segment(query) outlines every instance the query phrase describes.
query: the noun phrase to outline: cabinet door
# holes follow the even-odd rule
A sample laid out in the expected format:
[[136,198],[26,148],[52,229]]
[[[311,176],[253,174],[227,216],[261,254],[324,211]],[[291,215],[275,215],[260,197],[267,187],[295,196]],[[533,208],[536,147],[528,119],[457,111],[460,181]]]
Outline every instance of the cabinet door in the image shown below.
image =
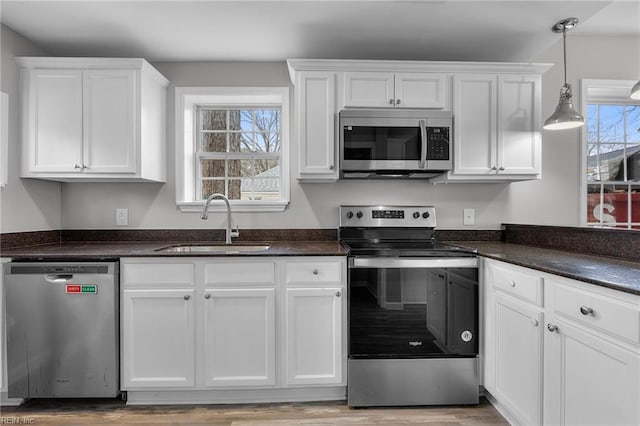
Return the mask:
[[83,116],[82,105],[82,72],[75,70],[33,70],[24,72],[28,81],[26,89],[28,93],[27,118],[25,133],[27,137],[27,161],[25,173],[52,172],[80,173],[82,161]]
[[555,331],[546,330],[544,340],[544,424],[557,425],[640,425],[640,354],[629,351],[561,320],[554,319],[548,323],[557,327]]
[[395,106],[394,83],[394,74],[382,72],[345,72],[345,94],[344,105],[348,107],[384,107],[389,108]]
[[83,163],[86,168],[84,173],[136,173],[136,139],[138,130],[136,126],[137,119],[136,114],[136,70],[91,70],[83,72],[84,100],[84,134],[85,146],[83,158]]
[[501,294],[494,294],[494,321],[492,321],[494,341],[493,353],[494,359],[486,361],[493,363],[491,371],[494,375],[493,380],[495,384],[491,393],[515,415],[521,424],[536,425],[541,423],[542,403],[542,365],[543,313],[529,306]]
[[498,158],[497,162],[500,174],[540,174],[541,151],[540,116],[541,82],[540,76],[515,76],[501,75],[498,79]]
[[335,98],[336,84],[336,74],[332,72],[302,72],[297,75],[296,90],[296,112],[295,117],[297,138],[300,146],[299,173],[299,180],[317,180],[336,181],[338,177],[338,170],[336,166],[336,102]]
[[342,363],[342,316],[343,290],[339,287],[334,288],[286,288],[286,338],[286,385],[342,384],[343,380],[342,373],[343,368]]
[[496,75],[483,75],[466,74],[454,76],[453,101],[454,123],[454,167],[453,174],[460,175],[474,174],[478,175],[487,174],[494,174],[497,169],[496,146],[496,91],[497,79]]
[[122,369],[123,389],[193,387],[194,383],[195,366],[194,349],[195,342],[194,321],[194,289],[164,289],[162,290],[127,290],[123,291],[122,344],[123,352]]
[[445,107],[446,95],[447,90],[445,74],[429,73],[395,73],[395,101],[396,107],[413,108],[434,108],[441,109]]
[[230,387],[237,386],[257,386],[275,385],[275,288],[243,288],[241,289],[205,289],[204,322],[205,342],[204,340],[206,385]]

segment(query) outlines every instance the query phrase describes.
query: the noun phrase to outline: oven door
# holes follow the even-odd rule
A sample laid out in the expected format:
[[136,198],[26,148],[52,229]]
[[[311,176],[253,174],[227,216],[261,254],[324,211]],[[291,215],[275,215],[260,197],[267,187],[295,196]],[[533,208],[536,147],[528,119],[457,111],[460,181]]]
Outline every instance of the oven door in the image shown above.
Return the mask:
[[475,358],[478,353],[478,276],[477,257],[416,258],[350,257],[349,262],[348,304],[349,322],[349,359],[362,359],[466,358]]

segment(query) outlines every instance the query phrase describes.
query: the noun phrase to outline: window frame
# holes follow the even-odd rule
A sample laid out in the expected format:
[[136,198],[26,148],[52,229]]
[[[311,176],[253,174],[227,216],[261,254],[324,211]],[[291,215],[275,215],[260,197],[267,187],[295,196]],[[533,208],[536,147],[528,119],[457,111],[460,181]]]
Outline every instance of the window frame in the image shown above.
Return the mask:
[[[630,98],[629,94],[636,81],[630,80],[596,79],[582,79],[580,83],[581,91],[581,110],[585,116],[585,124],[581,130],[580,159],[580,222],[582,226],[593,228],[602,227],[617,229],[638,230],[639,223],[632,221],[632,204],[628,197],[627,210],[627,222],[616,222],[612,226],[605,223],[595,223],[587,221],[588,193],[587,166],[588,139],[587,135],[588,105],[592,103],[616,105],[640,105],[639,101]],[[636,183],[627,182],[602,181],[602,185],[612,185],[616,184],[629,186],[637,186],[640,190],[640,182]]]
[[[175,152],[176,204],[181,212],[201,212],[205,201],[196,199],[196,191],[200,184],[199,166],[196,165],[199,133],[197,127],[197,112],[199,106],[220,107],[224,108],[250,106],[255,108],[279,106],[281,110],[280,115],[280,191],[281,199],[277,201],[271,200],[230,200],[233,212],[277,212],[284,211],[290,202],[289,136],[290,132],[290,96],[289,87],[175,87],[175,102],[176,148]],[[225,211],[225,206],[223,200],[212,200],[208,211]]]

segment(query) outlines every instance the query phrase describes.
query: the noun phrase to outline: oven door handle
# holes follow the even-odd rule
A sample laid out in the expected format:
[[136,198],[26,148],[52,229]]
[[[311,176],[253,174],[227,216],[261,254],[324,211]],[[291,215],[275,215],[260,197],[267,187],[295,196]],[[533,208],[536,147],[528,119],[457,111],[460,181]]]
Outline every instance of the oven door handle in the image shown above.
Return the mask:
[[427,121],[423,119],[419,120],[419,124],[421,135],[421,148],[419,168],[423,170],[426,166],[427,152]]
[[351,257],[349,260],[349,267],[352,268],[478,268],[478,262],[476,257],[447,257],[443,258],[415,257],[390,258],[382,257],[359,258]]

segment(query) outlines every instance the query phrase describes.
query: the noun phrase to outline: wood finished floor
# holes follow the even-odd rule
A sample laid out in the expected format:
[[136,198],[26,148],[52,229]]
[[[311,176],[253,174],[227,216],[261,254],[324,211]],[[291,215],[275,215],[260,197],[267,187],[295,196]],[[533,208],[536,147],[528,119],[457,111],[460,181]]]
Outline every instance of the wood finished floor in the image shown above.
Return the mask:
[[167,406],[126,406],[116,400],[98,401],[32,400],[19,407],[3,407],[1,413],[1,418],[3,423],[12,418],[22,422],[13,424],[52,425],[204,425],[261,426],[306,425],[385,425],[389,426],[410,425],[444,425],[448,426],[509,425],[486,400],[482,399],[478,406],[453,406],[390,408],[366,408],[350,409],[345,402],[224,405]]

